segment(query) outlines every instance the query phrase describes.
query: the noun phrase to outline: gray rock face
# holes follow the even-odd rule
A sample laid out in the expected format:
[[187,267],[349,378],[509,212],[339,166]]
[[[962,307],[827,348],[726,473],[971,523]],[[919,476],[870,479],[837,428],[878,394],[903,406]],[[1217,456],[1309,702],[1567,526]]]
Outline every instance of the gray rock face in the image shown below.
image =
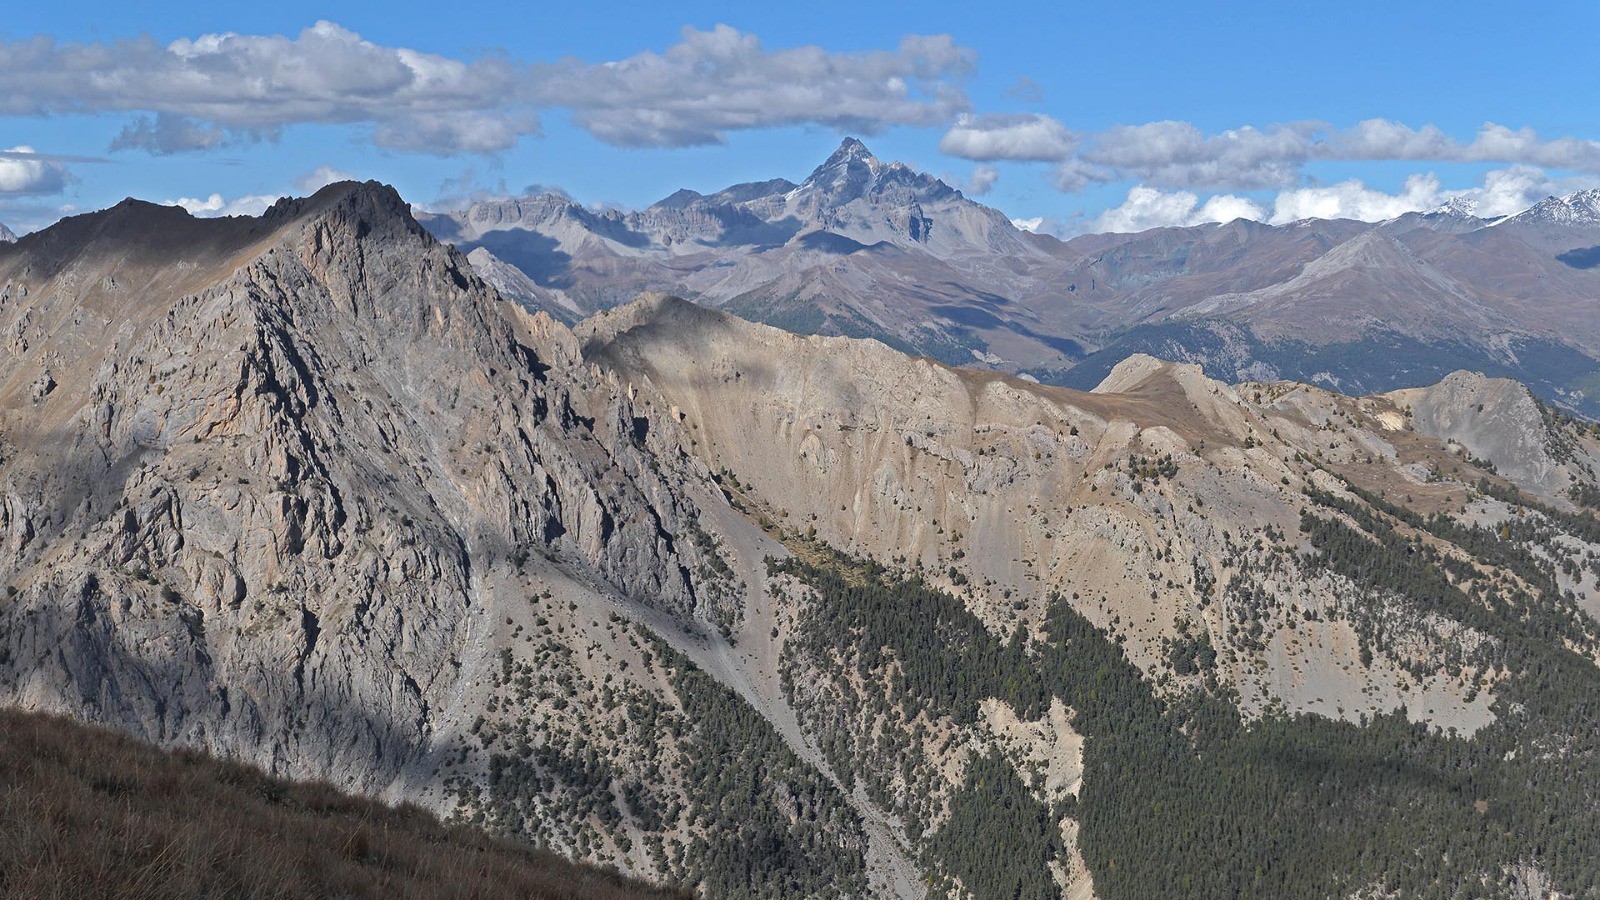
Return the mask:
[[1436,385],[1394,392],[1389,395],[1396,404],[1410,408],[1416,431],[1450,442],[1478,459],[1485,460],[1510,479],[1552,499],[1562,496],[1581,476],[1592,476],[1595,462],[1583,448],[1551,428],[1547,415],[1524,385],[1508,379],[1488,378],[1476,372],[1454,372]]
[[[169,247],[135,246],[147,261],[162,249],[164,279],[130,261],[129,246],[163,240],[151,220],[172,214],[132,205],[66,226],[88,235],[64,272],[43,248],[0,256],[0,324],[9,346],[0,368],[0,571],[7,573],[0,618],[0,699],[69,712],[153,739],[240,754],[293,775],[335,776],[369,791],[389,783],[427,746],[470,643],[469,617],[495,602],[492,585],[529,566],[565,564],[672,615],[728,617],[688,576],[706,552],[687,539],[697,511],[658,470],[627,393],[579,361],[565,329],[498,299],[459,255],[418,228],[393,190],[370,184],[334,186],[305,201],[284,201],[251,226],[174,221]],[[198,248],[182,231],[201,230],[216,244]]]

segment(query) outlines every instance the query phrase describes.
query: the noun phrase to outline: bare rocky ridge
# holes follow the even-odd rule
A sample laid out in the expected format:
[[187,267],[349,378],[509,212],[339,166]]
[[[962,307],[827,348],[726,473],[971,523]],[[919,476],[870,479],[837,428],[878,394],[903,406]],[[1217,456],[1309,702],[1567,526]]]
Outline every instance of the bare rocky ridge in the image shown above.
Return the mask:
[[[547,376],[571,351],[563,331],[500,303],[458,255],[426,238],[388,188],[333,188],[305,201],[283,203],[258,222],[200,226],[182,214],[128,204],[94,220],[64,225],[96,232],[67,260],[52,256],[49,234],[2,259],[7,336],[4,498],[0,519],[8,559],[7,650],[14,699],[36,706],[65,706],[155,740],[197,743],[297,774],[343,773],[364,790],[386,785],[431,740],[474,643],[473,610],[505,601],[504,584],[529,552],[568,557],[624,592],[664,609],[713,616],[717,600],[686,577],[703,551],[670,543],[693,513],[655,473],[633,434],[627,397]],[[159,269],[141,269],[137,260],[168,254]],[[201,228],[216,236],[210,248],[189,239]]]
[[[947,590],[987,633],[1039,648],[1053,595],[1113,639],[1162,697],[1228,695],[1252,719],[1289,711],[1351,722],[1402,709],[1411,720],[1471,735],[1496,723],[1506,669],[1503,635],[1315,563],[1303,515],[1352,523],[1386,503],[1479,523],[1556,522],[1527,541],[1562,568],[1562,610],[1600,611],[1599,546],[1560,522],[1600,462],[1594,431],[1538,407],[1518,385],[1462,374],[1421,392],[1354,398],[1290,382],[1222,384],[1192,366],[1136,355],[1113,367],[1095,391],[1075,391],[907,356],[875,341],[797,335],[668,297],[650,296],[568,327],[505,297],[549,288],[485,245],[468,257],[428,235],[388,187],[340,184],[252,219],[206,221],[132,200],[0,247],[0,699],[105,723],[167,745],[191,745],[453,814],[576,856],[731,897],[818,893],[914,896],[955,870],[930,850],[977,758],[993,751],[1054,816],[1062,853],[1048,865],[1055,889],[1083,897],[1096,889],[1073,799],[1092,784],[1078,712],[1055,697],[1032,710],[988,694],[972,718],[829,703],[874,692],[876,675],[814,654],[819,588],[767,565],[788,558],[824,564],[836,551]],[[808,183],[841,196],[934,188],[849,146]],[[1501,588],[1534,575],[1399,518],[1417,542]],[[1592,662],[1600,650],[1600,623],[1575,612],[1562,640]],[[904,761],[847,750],[910,733],[927,752]],[[754,204],[783,186],[765,185],[715,201]],[[714,198],[678,196],[660,208],[689,213]],[[766,773],[730,792],[728,776]],[[515,215],[577,216],[553,206]]]
[[[1357,600],[1344,586],[1308,575],[1274,582],[1275,604],[1319,618],[1290,617],[1262,651],[1224,651],[1248,625],[1225,605],[1209,605],[1207,584],[1229,589],[1238,536],[1266,528],[1296,533],[1307,489],[1342,490],[1335,473],[1376,489],[1403,487],[1442,505],[1460,488],[1430,487],[1415,473],[1460,464],[1435,442],[1412,434],[1395,402],[1381,397],[1357,401],[1294,384],[1225,386],[1188,367],[1136,356],[1123,363],[1092,393],[1042,387],[1006,377],[912,360],[873,342],[792,335],[661,297],[595,317],[580,327],[587,355],[659,392],[696,435],[710,464],[735,476],[797,529],[813,529],[823,541],[883,560],[908,559],[943,577],[1002,635],[1020,622],[1037,628],[1050,593],[1073,594],[1095,624],[1123,636],[1138,663],[1157,675],[1180,620],[1204,624],[1247,708],[1274,705],[1355,719],[1398,706],[1402,694],[1420,690],[1428,703],[1411,709],[1425,720],[1470,731],[1486,721],[1492,696],[1465,683],[1407,675],[1405,657],[1363,665],[1354,625],[1341,621]],[[1444,622],[1420,619],[1407,652],[1436,656],[1452,644],[1482,640]],[[1545,495],[1553,482],[1537,464],[1508,467],[1504,474]],[[1145,491],[1146,467],[1168,457],[1176,471]],[[1495,405],[1501,416],[1531,401],[1524,390]],[[1531,427],[1547,441],[1545,425],[1518,421],[1517,434]]]

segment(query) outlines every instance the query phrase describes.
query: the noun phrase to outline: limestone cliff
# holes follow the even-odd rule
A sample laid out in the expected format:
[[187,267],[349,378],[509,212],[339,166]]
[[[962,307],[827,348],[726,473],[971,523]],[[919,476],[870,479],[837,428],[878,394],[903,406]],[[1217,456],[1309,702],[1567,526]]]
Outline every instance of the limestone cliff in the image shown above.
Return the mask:
[[9,347],[0,368],[0,570],[6,572],[3,693],[13,702],[71,711],[164,742],[195,743],[305,776],[337,773],[366,790],[389,784],[426,750],[455,698],[484,613],[507,601],[508,584],[529,566],[567,564],[663,611],[712,617],[726,612],[713,589],[688,577],[708,553],[692,539],[695,507],[657,472],[624,392],[578,364],[565,330],[498,299],[459,255],[419,229],[390,188],[338,185],[306,200],[281,202],[257,222],[198,223],[179,212],[132,202],[58,226],[58,233],[0,256],[0,319]]

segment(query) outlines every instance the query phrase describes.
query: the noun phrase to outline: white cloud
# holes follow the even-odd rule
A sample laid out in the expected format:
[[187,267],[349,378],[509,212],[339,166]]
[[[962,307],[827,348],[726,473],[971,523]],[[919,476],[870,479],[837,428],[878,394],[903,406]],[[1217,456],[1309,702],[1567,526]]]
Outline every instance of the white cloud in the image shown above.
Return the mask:
[[1265,218],[1265,211],[1251,200],[1231,195],[1215,195],[1202,203],[1196,194],[1186,191],[1165,192],[1142,184],[1132,188],[1123,204],[1104,212],[1089,226],[1093,232],[1132,233],[1160,227],[1195,225],[1208,222],[1231,221],[1238,218],[1260,220]]
[[[1131,189],[1123,203],[1087,223],[1087,231],[1126,233],[1171,226],[1186,226],[1245,218],[1279,225],[1304,219],[1350,219],[1368,222],[1388,220],[1410,212],[1429,212],[1454,201],[1487,218],[1516,214],[1546,197],[1600,185],[1600,177],[1584,176],[1556,181],[1534,166],[1514,166],[1487,172],[1481,185],[1462,189],[1445,189],[1434,173],[1419,173],[1407,178],[1398,192],[1390,193],[1369,186],[1357,178],[1331,185],[1289,189],[1278,192],[1268,206],[1251,199],[1229,194],[1215,194],[1203,200],[1193,191],[1165,191],[1142,184]],[[1040,231],[1041,220],[1029,220],[1031,227],[1014,220],[1019,227]]]
[[1407,213],[1431,211],[1453,201],[1474,209],[1479,217],[1492,218],[1521,212],[1546,197],[1600,186],[1600,177],[1590,176],[1555,179],[1535,166],[1519,165],[1487,172],[1480,186],[1462,189],[1443,189],[1438,178],[1432,173],[1414,175],[1408,178],[1399,193],[1391,194],[1367,187],[1362,181],[1353,179],[1336,185],[1293,190],[1280,193],[1275,202],[1271,222],[1282,223],[1310,217],[1355,219],[1365,221],[1379,221]]
[[1089,163],[1163,187],[1256,189],[1289,185],[1298,181],[1300,168],[1311,156],[1315,141],[1315,126],[1301,123],[1262,130],[1247,126],[1208,136],[1188,122],[1163,121],[1134,126],[1117,126],[1098,134],[1082,154]]
[[1487,218],[1516,214],[1528,208],[1548,196],[1567,193],[1600,183],[1600,179],[1573,179],[1564,183],[1553,180],[1541,169],[1530,166],[1515,166],[1487,173],[1483,187],[1461,194],[1474,203],[1478,215]]
[[574,59],[528,65],[493,56],[460,59],[374,43],[335,23],[322,21],[292,37],[280,35],[207,34],[162,45],[149,38],[95,43],[59,43],[46,36],[0,43],[0,116],[46,116],[114,112],[137,113],[113,142],[113,148],[172,153],[275,138],[284,127],[305,123],[366,125],[377,144],[394,149],[442,153],[499,151],[539,131],[539,110],[562,107],[599,139],[623,146],[677,146],[719,142],[736,129],[811,124],[870,132],[892,125],[942,125],[968,107],[959,83],[974,67],[974,55],[947,36],[908,36],[893,50],[836,53],[814,46],[768,50],[757,37],[721,24],[705,31],[688,28],[669,49],[596,64]]
[[280,195],[247,195],[228,200],[219,193],[213,193],[203,198],[182,197],[163,201],[161,205],[181,207],[193,215],[204,218],[228,216],[259,216],[274,203],[281,199]]
[[940,152],[972,160],[993,161],[999,160],[1050,161],[1062,160],[1072,155],[1079,141],[1060,121],[1045,115],[1025,114],[1019,115],[961,116],[942,138],[939,145]]
[[0,115],[24,116],[126,111],[140,113],[113,142],[113,147],[164,153],[213,148],[229,141],[270,138],[286,125],[301,123],[389,123],[430,113],[448,114],[461,109],[503,108],[518,96],[518,68],[496,58],[465,62],[375,44],[332,22],[319,22],[292,38],[278,35],[208,34],[162,46],[148,37],[107,43],[59,43],[45,36],[0,44],[0,81],[9,89],[0,95]]
[[974,169],[966,184],[966,192],[973,196],[982,196],[988,193],[999,179],[999,172],[993,165],[979,164]]
[[0,152],[0,195],[44,195],[60,193],[74,179],[66,165],[53,157],[37,153],[32,147],[23,145]]
[[331,184],[341,182],[358,180],[354,175],[328,165],[321,165],[296,179],[294,183],[297,190],[304,194],[311,194]]
[[1298,187],[1305,181],[1305,164],[1315,161],[1380,161],[1487,162],[1600,172],[1600,141],[1563,137],[1546,140],[1530,129],[1514,129],[1486,122],[1469,141],[1457,141],[1432,124],[1417,128],[1382,119],[1365,120],[1343,131],[1321,122],[1297,122],[1260,128],[1249,126],[1208,134],[1188,122],[1168,121],[1113,127],[1094,134],[1075,134],[1050,116],[1030,115],[1017,116],[965,116],[946,132],[940,146],[943,151],[975,161],[1028,160],[1057,162],[1053,181],[1059,189],[1073,193],[1093,184],[1133,179],[1157,188],[1252,190]]
[[1153,228],[1189,224],[1189,220],[1195,215],[1199,202],[1198,196],[1188,191],[1165,192],[1143,185],[1137,185],[1130,190],[1124,202],[1120,206],[1104,211],[1092,227],[1099,232],[1132,233]]
[[539,105],[569,108],[576,122],[604,141],[623,146],[681,146],[720,143],[731,130],[804,124],[815,124],[872,134],[889,125],[939,126],[967,107],[967,99],[956,82],[972,70],[976,57],[947,36],[910,36],[895,51],[831,52],[812,46],[768,51],[756,36],[720,24],[711,30],[683,29],[683,40],[662,53],[645,52],[613,63],[591,65],[568,62],[541,68],[531,84]]
[[1105,167],[1089,163],[1080,158],[1073,157],[1064,161],[1056,167],[1051,179],[1052,183],[1058,190],[1068,193],[1077,193],[1092,184],[1105,183],[1116,179],[1116,174]]
[[1197,212],[1191,224],[1211,222],[1227,223],[1239,219],[1259,221],[1264,217],[1264,209],[1257,203],[1249,199],[1227,194],[1213,195],[1205,201]]
[[1438,178],[1431,173],[1409,176],[1398,194],[1390,194],[1369,188],[1361,180],[1353,179],[1333,185],[1290,190],[1279,193],[1275,201],[1271,222],[1282,223],[1308,218],[1331,219],[1345,218],[1371,222],[1392,218],[1408,212],[1431,209],[1441,205],[1445,198]]
[[1035,232],[1039,232],[1045,221],[1045,217],[1020,218],[1014,218],[1010,220],[1012,225],[1022,231]]
[[[198,217],[245,216],[258,216],[288,193],[278,194],[248,194],[229,199],[218,193],[214,192],[204,197],[181,197],[163,201],[163,205],[178,206]],[[293,180],[294,191],[302,195],[312,194],[324,187],[338,182],[358,180],[353,175],[328,165],[321,165]]]
[[1600,171],[1600,141],[1564,137],[1551,140],[1541,140],[1532,129],[1526,128],[1515,130],[1492,123],[1486,123],[1479,131],[1475,140],[1465,149],[1463,158],[1472,161],[1501,162],[1518,162],[1536,166],[1587,171]]
[[218,125],[199,122],[189,117],[162,112],[152,116],[140,116],[129,122],[113,140],[108,148],[114,151],[135,149],[161,155],[217,148],[233,140],[227,130]]
[[402,116],[394,120],[380,123],[374,130],[373,139],[375,143],[388,149],[446,155],[458,152],[492,153],[509,149],[524,135],[536,135],[540,131],[537,115],[530,111],[505,112],[499,111],[451,111]]

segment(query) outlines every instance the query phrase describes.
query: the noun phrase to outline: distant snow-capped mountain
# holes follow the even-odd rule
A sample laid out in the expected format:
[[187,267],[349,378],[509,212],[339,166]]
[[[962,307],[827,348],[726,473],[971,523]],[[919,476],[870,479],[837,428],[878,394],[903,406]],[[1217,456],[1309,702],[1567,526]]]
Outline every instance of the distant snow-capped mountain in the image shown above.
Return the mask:
[[644,290],[671,293],[795,331],[876,338],[895,347],[958,364],[986,366],[1050,381],[1091,387],[1116,362],[1137,351],[1204,364],[1213,377],[1318,379],[1351,390],[1385,390],[1438,379],[1455,368],[1473,368],[1526,380],[1546,396],[1600,414],[1600,398],[1586,377],[1600,378],[1600,249],[1591,229],[1600,222],[1600,190],[1547,199],[1517,216],[1484,220],[1466,197],[1380,223],[1310,219],[1282,226],[1247,221],[1079,236],[1065,242],[1028,231],[932,175],[875,157],[861,141],[849,137],[799,184],[784,178],[738,184],[710,194],[684,189],[637,211],[591,209],[557,194],[481,203],[458,212],[421,219],[439,238],[456,243],[504,294],[569,322],[631,300]]
[[1600,189],[1591,189],[1573,193],[1562,197],[1548,197],[1527,210],[1510,218],[1508,222],[1583,227],[1600,225]]
[[1479,205],[1477,200],[1471,198],[1458,196],[1451,198],[1439,206],[1427,212],[1431,215],[1440,215],[1464,218],[1477,218]]
[[1,222],[0,224],[0,243],[10,243],[17,241],[17,236]]

